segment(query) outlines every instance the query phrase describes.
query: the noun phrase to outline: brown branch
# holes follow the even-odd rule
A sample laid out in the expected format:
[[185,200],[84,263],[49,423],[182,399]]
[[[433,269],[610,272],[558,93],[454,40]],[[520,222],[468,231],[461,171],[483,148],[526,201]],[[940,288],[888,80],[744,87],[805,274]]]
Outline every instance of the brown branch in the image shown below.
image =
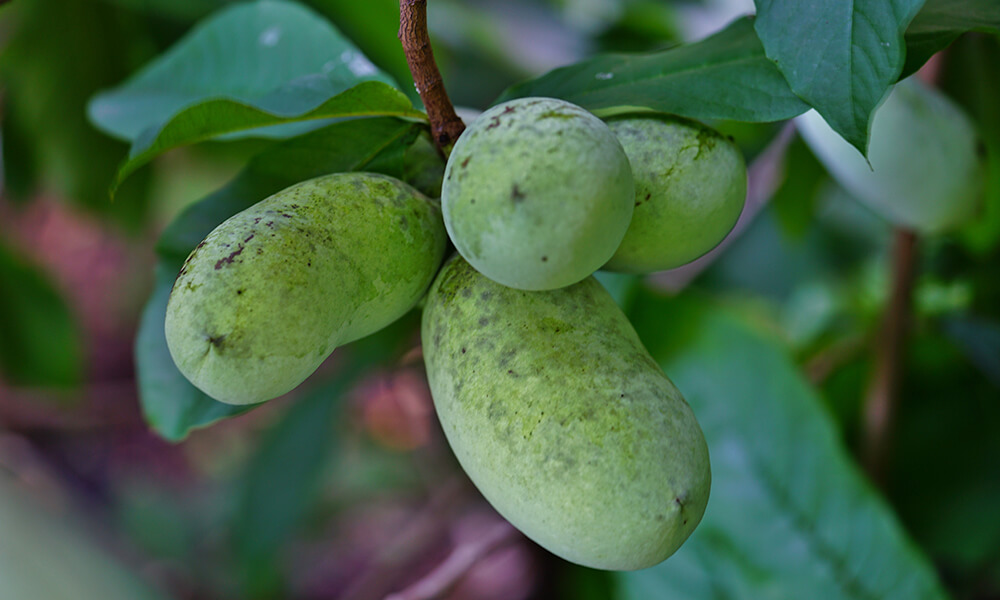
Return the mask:
[[496,524],[481,538],[456,546],[447,558],[428,574],[404,590],[387,596],[384,600],[431,600],[441,597],[456,584],[482,559],[498,548],[518,538],[519,532],[506,521],[501,521]]
[[917,236],[914,232],[897,228],[894,235],[891,296],[883,318],[883,322],[875,350],[875,366],[865,399],[863,419],[862,458],[865,467],[873,481],[880,485],[884,484],[892,428],[898,406],[898,397],[905,339],[911,315],[911,300],[915,277]]
[[435,62],[427,28],[426,8],[427,0],[400,0],[400,25],[398,36],[402,45],[411,74],[429,117],[433,140],[443,156],[447,156],[455,142],[461,134],[465,127],[462,121],[457,115],[445,89],[442,78]]

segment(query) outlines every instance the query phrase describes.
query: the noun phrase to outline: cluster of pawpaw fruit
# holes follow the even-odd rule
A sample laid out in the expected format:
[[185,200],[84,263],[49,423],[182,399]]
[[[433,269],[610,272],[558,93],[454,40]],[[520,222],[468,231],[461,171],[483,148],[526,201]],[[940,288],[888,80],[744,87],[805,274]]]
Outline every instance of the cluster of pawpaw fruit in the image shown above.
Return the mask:
[[[340,173],[306,181],[279,192],[222,223],[190,254],[174,284],[164,322],[169,350],[181,373],[207,394],[225,403],[250,404],[274,398],[298,386],[337,347],[377,331],[405,314],[425,298],[421,333],[429,383],[442,427],[461,465],[493,507],[530,538],[562,558],[595,568],[628,570],[651,566],[670,556],[689,536],[705,511],[710,485],[708,450],[700,428],[685,400],[645,349],[624,314],[592,275],[598,268],[640,274],[680,266],[702,255],[724,239],[743,209],[747,175],[741,154],[731,142],[705,125],[658,113],[625,114],[604,121],[568,101],[529,97],[498,105],[483,113],[461,136],[447,159],[440,202],[389,176],[367,173]],[[459,252],[445,262],[448,238]]]

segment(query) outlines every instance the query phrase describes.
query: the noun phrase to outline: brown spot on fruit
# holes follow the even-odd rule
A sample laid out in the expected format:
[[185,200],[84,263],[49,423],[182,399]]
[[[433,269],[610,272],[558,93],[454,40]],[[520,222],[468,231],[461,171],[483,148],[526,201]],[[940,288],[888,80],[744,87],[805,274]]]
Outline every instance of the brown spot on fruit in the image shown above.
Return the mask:
[[224,265],[232,263],[236,256],[241,254],[244,248],[241,243],[236,251],[231,252],[228,256],[218,260],[214,266],[215,270],[221,269]]
[[513,202],[518,203],[524,200],[526,196],[520,189],[518,185],[515,184],[511,190],[510,197]]

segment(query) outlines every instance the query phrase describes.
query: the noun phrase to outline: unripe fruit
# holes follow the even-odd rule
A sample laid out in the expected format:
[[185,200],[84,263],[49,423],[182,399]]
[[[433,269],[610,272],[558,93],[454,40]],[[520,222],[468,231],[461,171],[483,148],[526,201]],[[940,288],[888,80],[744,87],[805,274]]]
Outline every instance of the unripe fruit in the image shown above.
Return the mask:
[[631,224],[620,246],[604,269],[630,273],[646,273],[678,267],[699,258],[720,243],[735,225],[743,208],[747,189],[747,175],[745,162],[739,149],[715,130],[693,121],[667,115],[649,113],[610,118],[608,125],[622,145],[631,163],[635,184],[635,207]]
[[652,566],[667,558],[686,540],[701,519],[707,503],[711,479],[707,445],[691,409],[646,350],[623,313],[593,276],[565,289],[530,293],[499,285],[476,271],[459,256],[445,265],[428,294],[422,322],[423,351],[435,407],[451,447],[466,473],[496,510],[530,538],[565,559],[594,568],[628,570]]
[[941,93],[911,78],[898,83],[872,117],[868,160],[829,126],[817,112],[811,111],[795,119],[797,129],[821,162],[849,193],[895,225],[931,234],[952,229],[969,221],[980,207],[984,179],[982,160],[977,151],[979,140],[972,122],[959,107]]
[[442,192],[442,206],[447,230],[459,253],[488,278],[508,286],[531,290],[555,289],[580,281],[602,266],[616,250],[631,220],[634,190],[627,156],[605,123],[583,109],[565,101],[546,98],[523,98],[492,107],[478,118],[459,138],[447,162]]
[[309,376],[336,347],[377,331],[409,311],[424,294],[443,258],[446,236],[438,206],[413,188],[388,176],[364,173],[345,173],[320,177],[292,186],[233,216],[213,230],[188,258],[173,287],[167,309],[165,331],[170,353],[181,372],[197,387],[216,400],[234,404],[248,404],[268,400],[289,391]]

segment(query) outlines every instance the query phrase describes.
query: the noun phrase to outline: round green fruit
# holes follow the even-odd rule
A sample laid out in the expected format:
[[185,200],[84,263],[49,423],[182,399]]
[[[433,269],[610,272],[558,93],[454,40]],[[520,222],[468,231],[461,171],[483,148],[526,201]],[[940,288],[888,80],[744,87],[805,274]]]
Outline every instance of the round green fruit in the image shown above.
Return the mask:
[[523,98],[491,107],[467,128],[455,145],[447,163],[442,192],[442,206],[447,230],[459,253],[484,275],[504,285],[527,290],[555,289],[580,281],[602,266],[618,247],[631,219],[634,189],[627,156],[607,125],[586,110],[565,101],[546,98]]
[[165,331],[170,354],[183,375],[210,397],[232,404],[249,404],[271,399],[291,390],[309,376],[336,347],[375,332],[408,312],[424,294],[442,260],[447,238],[437,204],[409,186],[391,177],[365,173],[346,173],[321,177],[292,186],[233,216],[213,230],[189,256],[173,285],[166,313]]
[[958,106],[944,95],[911,77],[898,83],[872,118],[867,159],[829,126],[816,111],[811,111],[795,119],[797,129],[818,159],[850,194],[895,225],[929,234],[944,232],[968,223],[981,207],[984,177],[983,162],[978,150],[979,140],[973,122]]
[[697,259],[719,244],[733,228],[744,206],[747,187],[746,166],[740,150],[717,131],[693,121],[667,115],[648,113],[609,118],[608,125],[623,147],[631,163],[635,185],[634,212],[630,226],[620,246],[604,269],[629,273],[646,273],[678,267]]
[[630,570],[653,566],[674,553],[698,525],[708,501],[711,477],[707,445],[691,408],[645,349],[631,325],[604,288],[592,277],[560,290],[529,292],[498,285],[458,257],[445,264],[428,293],[422,324],[423,352],[435,407],[447,439],[464,470],[495,509],[531,539],[566,560],[601,569]]

